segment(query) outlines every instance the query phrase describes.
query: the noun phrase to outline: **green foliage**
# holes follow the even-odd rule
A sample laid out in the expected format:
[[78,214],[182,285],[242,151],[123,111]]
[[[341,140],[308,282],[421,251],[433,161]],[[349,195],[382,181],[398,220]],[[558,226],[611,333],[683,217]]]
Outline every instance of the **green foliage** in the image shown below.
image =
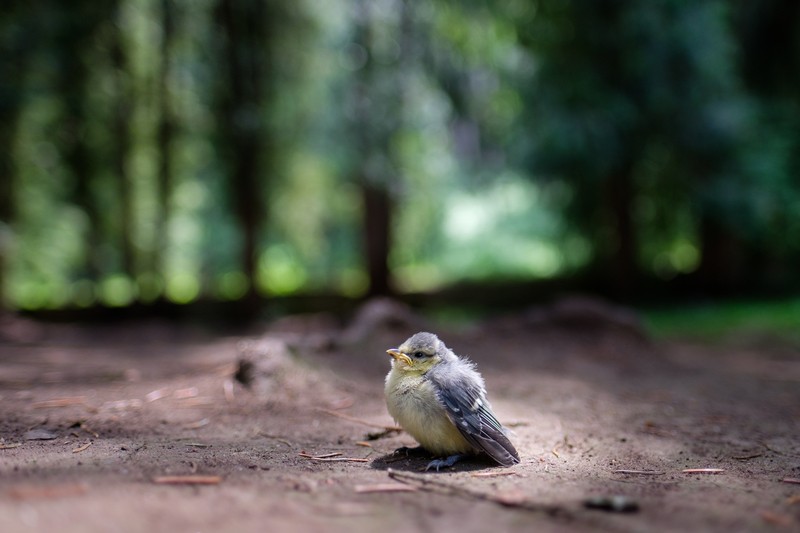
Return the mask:
[[[722,245],[744,267],[736,282],[740,288],[759,278],[776,286],[792,286],[800,253],[800,103],[795,70],[781,66],[798,64],[796,9],[788,0],[769,2],[586,0],[423,1],[133,0],[61,3],[50,0],[34,4],[12,1],[0,24],[0,140],[7,149],[0,156],[0,295],[9,307],[121,306],[164,298],[183,304],[202,297],[236,301],[254,291],[266,295],[332,292],[357,298],[370,287],[366,255],[365,187],[375,187],[388,198],[391,214],[389,268],[400,291],[430,290],[462,280],[553,278],[583,272],[605,276],[628,238],[639,275],[665,279],[701,272],[712,254],[708,226],[721,228]],[[771,37],[784,44],[786,58],[762,55]],[[626,236],[625,215],[635,228]]]
[[591,236],[595,247],[603,246],[610,228],[606,210],[607,184],[622,175],[634,188],[634,204],[628,208],[639,232],[640,260],[656,273],[683,272],[698,266],[696,260],[677,258],[675,249],[697,248],[696,213],[715,200],[717,182],[731,182],[729,159],[734,158],[746,125],[748,107],[737,83],[733,44],[724,3],[716,1],[686,2],[664,0],[649,2],[587,1],[567,2],[541,1],[539,11],[524,25],[526,38],[539,59],[528,92],[528,130],[533,134],[528,164],[537,174],[565,180],[574,192],[568,210],[571,221]]
[[800,327],[800,299],[767,301],[743,300],[702,305],[684,306],[646,311],[645,320],[653,334],[659,337],[679,337],[715,340],[728,336],[737,335],[741,337],[749,335],[775,335],[783,337],[793,337],[797,340],[798,327]]

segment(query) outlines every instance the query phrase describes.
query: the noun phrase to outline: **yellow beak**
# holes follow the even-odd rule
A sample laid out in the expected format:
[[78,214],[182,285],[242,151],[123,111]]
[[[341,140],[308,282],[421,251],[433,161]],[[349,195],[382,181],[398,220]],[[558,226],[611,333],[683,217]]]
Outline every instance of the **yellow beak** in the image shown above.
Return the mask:
[[409,366],[413,366],[413,362],[411,358],[407,355],[401,352],[397,349],[387,349],[387,353],[395,359],[395,360],[402,361]]

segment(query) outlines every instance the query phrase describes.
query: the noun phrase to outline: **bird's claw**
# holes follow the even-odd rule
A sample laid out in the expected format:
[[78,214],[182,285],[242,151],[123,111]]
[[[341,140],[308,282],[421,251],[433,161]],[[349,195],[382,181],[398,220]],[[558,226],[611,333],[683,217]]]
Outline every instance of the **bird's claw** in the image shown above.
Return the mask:
[[462,454],[456,454],[443,459],[434,459],[426,466],[425,471],[430,471],[428,470],[435,469],[438,473],[441,468],[446,468],[451,467],[460,460],[466,456]]
[[411,447],[403,446],[398,448],[393,451],[393,455],[403,455],[407,457],[413,455],[417,455],[425,451],[422,446]]

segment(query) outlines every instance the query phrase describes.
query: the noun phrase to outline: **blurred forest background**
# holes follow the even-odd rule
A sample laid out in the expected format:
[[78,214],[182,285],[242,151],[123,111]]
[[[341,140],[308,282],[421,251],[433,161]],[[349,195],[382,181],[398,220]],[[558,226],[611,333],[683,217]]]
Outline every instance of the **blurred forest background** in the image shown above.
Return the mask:
[[346,300],[381,294],[448,294],[454,298],[526,300],[558,290],[592,291],[625,301],[688,297],[796,294],[800,279],[800,3],[793,0],[416,0],[73,0],[6,0],[0,10],[0,286],[5,309],[30,311],[126,308],[224,301],[243,308],[277,297],[326,297]]

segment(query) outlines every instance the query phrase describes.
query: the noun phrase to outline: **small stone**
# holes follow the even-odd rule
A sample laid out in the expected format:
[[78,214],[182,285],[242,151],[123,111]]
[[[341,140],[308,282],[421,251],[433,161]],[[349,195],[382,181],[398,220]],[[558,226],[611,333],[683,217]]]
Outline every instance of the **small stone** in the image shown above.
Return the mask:
[[589,498],[584,501],[584,506],[590,509],[596,509],[611,512],[628,513],[637,512],[639,509],[639,504],[634,500],[626,496],[620,495],[611,495],[609,496],[600,496]]
[[32,440],[52,440],[57,438],[59,436],[57,434],[51,431],[44,429],[39,428],[28,431],[24,435],[24,439],[29,441]]

